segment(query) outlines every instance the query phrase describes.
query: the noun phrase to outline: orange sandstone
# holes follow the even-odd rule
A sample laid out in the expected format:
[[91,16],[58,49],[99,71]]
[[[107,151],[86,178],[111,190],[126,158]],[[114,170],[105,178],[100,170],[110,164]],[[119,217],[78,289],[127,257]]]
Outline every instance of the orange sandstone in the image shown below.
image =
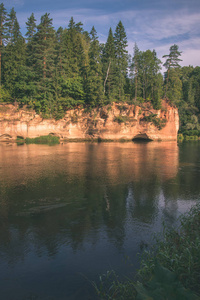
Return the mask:
[[[143,107],[133,105],[113,103],[101,108],[94,108],[91,112],[87,112],[82,108],[77,108],[66,111],[64,118],[59,120],[49,119],[44,119],[33,111],[25,109],[21,109],[12,105],[0,105],[0,140],[14,140],[18,137],[25,138],[27,137],[32,138],[49,134],[59,136],[61,140],[92,140],[96,139],[109,140],[131,140],[135,138],[144,138],[152,140],[176,140],[179,127],[179,120],[178,109],[169,105],[166,101],[162,101],[162,109],[158,110],[154,110],[149,103],[144,104]],[[163,121],[164,127],[158,128],[153,121],[147,121],[148,116],[155,115],[156,119]]]

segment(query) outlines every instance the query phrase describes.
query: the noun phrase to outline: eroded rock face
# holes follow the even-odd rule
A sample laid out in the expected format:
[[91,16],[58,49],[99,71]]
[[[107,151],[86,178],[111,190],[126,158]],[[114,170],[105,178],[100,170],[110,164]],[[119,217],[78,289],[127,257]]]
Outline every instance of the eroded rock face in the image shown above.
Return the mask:
[[125,104],[118,104],[114,103],[105,107],[93,109],[91,112],[87,112],[83,109],[79,108],[67,111],[64,118],[57,121],[53,119],[44,119],[33,111],[25,109],[20,109],[16,106],[10,105],[0,105],[0,140],[14,140],[18,137],[23,138],[29,137],[34,138],[39,136],[52,134],[58,136],[62,139],[71,140],[91,140],[95,139],[110,140],[131,140],[135,138],[142,138],[154,140],[176,140],[179,127],[179,120],[178,109],[170,106],[166,101],[163,101],[161,110],[155,110],[147,103],[142,107]]

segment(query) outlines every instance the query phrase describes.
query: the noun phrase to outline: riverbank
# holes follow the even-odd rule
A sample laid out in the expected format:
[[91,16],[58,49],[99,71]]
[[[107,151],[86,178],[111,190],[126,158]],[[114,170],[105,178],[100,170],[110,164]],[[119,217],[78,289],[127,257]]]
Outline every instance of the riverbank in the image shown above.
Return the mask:
[[45,119],[34,111],[25,107],[21,108],[13,105],[0,105],[0,141],[11,141],[19,139],[33,138],[50,135],[59,137],[62,140],[70,141],[77,140],[109,140],[113,141],[126,140],[131,140],[137,138],[156,141],[160,140],[165,141],[172,140],[177,140],[177,134],[179,127],[179,120],[178,109],[172,106],[165,100],[162,100],[162,109],[154,110],[150,102],[143,104],[142,107],[137,105],[124,103],[115,103],[102,107],[97,107],[92,110],[87,110],[81,107],[67,110],[64,117],[60,120],[56,120],[52,118]]
[[196,204],[188,213],[181,216],[180,221],[180,226],[176,229],[165,229],[161,236],[157,236],[156,242],[152,249],[144,251],[141,263],[141,266],[137,273],[136,279],[128,279],[123,282],[119,280],[114,271],[110,271],[106,274],[100,277],[100,282],[94,285],[100,299],[122,299],[126,300],[130,299],[156,299],[163,300],[167,298],[172,300],[183,299],[192,299],[190,300],[200,299],[200,271],[200,256],[199,252],[200,244],[200,205]]
[[178,134],[177,139],[177,140],[181,142],[182,141],[196,141],[200,140],[200,136],[196,135],[190,135]]

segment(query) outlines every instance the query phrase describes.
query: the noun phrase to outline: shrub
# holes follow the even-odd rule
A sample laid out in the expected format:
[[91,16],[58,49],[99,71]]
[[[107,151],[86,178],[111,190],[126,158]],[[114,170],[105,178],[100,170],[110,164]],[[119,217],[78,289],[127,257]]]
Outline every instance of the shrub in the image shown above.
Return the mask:
[[141,300],[146,299],[163,300],[167,299],[176,300],[196,300],[200,299],[200,271],[200,212],[200,204],[196,204],[188,213],[181,216],[180,219],[180,225],[178,229],[166,229],[164,226],[164,231],[161,237],[157,235],[155,245],[149,250],[144,252],[142,257],[141,266],[137,274],[139,281],[136,282],[132,279],[126,279],[124,282],[118,279],[118,277],[114,271],[109,271],[104,275],[100,277],[100,285],[94,284],[96,290],[100,299],[118,299],[122,300],[131,299]]
[[161,119],[157,117],[157,114],[153,114],[153,113],[147,116],[143,116],[145,117],[142,119],[144,121],[153,123],[156,127],[160,130],[165,127],[166,123],[166,119]]
[[197,141],[198,140],[198,136],[187,136],[186,134],[185,139],[187,141],[195,141],[193,140]]
[[150,279],[154,271],[155,266],[157,261],[161,265],[177,275],[179,280],[185,288],[188,288],[200,295],[200,284],[199,286],[200,278],[200,254],[199,250],[200,246],[200,205],[198,204],[191,209],[188,214],[181,216],[180,220],[180,224],[181,224],[177,230],[173,229],[164,230],[164,238],[158,238],[155,246],[151,251],[147,251],[143,258],[141,265],[141,268],[139,272],[141,278],[143,282]]
[[178,134],[177,138],[179,142],[180,141],[183,141],[184,139],[184,138],[183,134]]
[[51,135],[47,135],[49,136],[42,136],[34,138],[26,138],[25,140],[26,144],[46,144],[50,145],[55,144],[59,144],[60,140],[59,142],[59,137]]

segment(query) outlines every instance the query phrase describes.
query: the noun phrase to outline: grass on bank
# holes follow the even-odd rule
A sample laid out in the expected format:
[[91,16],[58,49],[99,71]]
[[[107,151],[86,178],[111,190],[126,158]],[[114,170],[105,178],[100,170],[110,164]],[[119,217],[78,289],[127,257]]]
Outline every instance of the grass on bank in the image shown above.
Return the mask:
[[50,135],[46,136],[42,136],[34,138],[26,138],[25,141],[26,144],[49,144],[47,145],[59,144],[60,142],[59,137]]
[[178,134],[177,139],[179,142],[186,141],[196,141],[200,140],[200,137],[196,135],[192,136],[194,135],[189,136],[189,135]]
[[188,213],[180,217],[180,226],[176,229],[165,229],[162,237],[157,236],[155,245],[149,250],[144,252],[142,257],[141,266],[137,273],[136,277],[138,281],[134,279],[128,279],[123,282],[119,280],[114,271],[109,271],[104,275],[100,277],[100,282],[94,284],[99,298],[109,300],[113,299],[128,300],[136,299],[139,300],[149,299],[158,300],[191,300],[200,299],[200,205],[198,204],[191,209]]

